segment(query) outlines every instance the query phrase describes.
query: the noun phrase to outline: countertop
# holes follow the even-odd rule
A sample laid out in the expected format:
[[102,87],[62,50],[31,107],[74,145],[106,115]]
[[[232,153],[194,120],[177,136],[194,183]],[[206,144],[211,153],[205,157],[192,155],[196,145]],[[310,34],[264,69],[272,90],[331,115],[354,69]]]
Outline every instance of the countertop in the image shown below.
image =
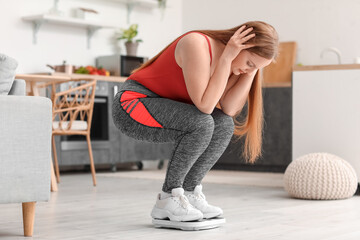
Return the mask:
[[74,78],[90,78],[95,79],[98,81],[103,81],[120,82],[124,82],[127,78],[128,77],[112,76],[95,75],[83,74],[69,74],[57,72],[54,72],[50,74],[53,76],[60,76]]
[[[69,80],[72,78],[88,78],[95,79],[98,81],[120,82],[125,82],[126,78],[128,77],[112,76],[95,75],[81,74],[68,74],[60,72],[54,72],[50,73],[45,73],[23,74],[17,74],[17,78],[21,79],[25,79],[27,81],[37,82],[39,81],[40,82],[48,80]],[[263,87],[291,87],[291,83],[285,83],[277,82],[279,83],[274,82],[276,83],[263,83]],[[359,67],[360,69],[360,65],[359,63]]]
[[16,74],[15,78],[20,79],[24,79],[25,81],[34,82],[45,82],[57,80],[60,81],[73,79],[82,78],[91,79],[95,79],[98,81],[120,82],[124,82],[127,78],[128,77],[110,76],[97,75],[79,74],[70,74],[55,72],[51,73],[45,73],[23,74]]
[[338,64],[336,65],[316,65],[298,66],[294,66],[293,71],[310,71],[327,70],[343,70],[356,69],[360,69],[360,64]]

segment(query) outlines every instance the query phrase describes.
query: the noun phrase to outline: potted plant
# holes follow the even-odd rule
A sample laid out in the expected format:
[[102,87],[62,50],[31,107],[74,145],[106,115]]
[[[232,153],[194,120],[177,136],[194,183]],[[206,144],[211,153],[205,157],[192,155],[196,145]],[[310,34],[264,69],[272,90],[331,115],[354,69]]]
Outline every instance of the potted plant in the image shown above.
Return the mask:
[[121,40],[126,39],[125,44],[127,55],[134,56],[136,56],[138,44],[143,41],[140,39],[133,39],[137,36],[138,32],[138,24],[131,24],[129,28],[125,29],[120,29],[119,35],[117,38],[117,40]]

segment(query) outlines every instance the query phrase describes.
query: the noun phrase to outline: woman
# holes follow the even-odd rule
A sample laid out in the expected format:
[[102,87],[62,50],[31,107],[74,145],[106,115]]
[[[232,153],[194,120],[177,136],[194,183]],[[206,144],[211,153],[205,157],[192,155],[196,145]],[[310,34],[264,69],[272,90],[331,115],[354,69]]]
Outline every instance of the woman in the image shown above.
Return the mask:
[[[172,221],[190,221],[216,217],[224,213],[220,208],[208,204],[202,191],[201,181],[226,149],[233,134],[245,137],[244,157],[251,163],[261,154],[262,116],[262,103],[261,84],[258,74],[258,70],[270,64],[277,54],[278,38],[275,29],[264,22],[254,21],[228,30],[206,30],[189,32],[179,37],[158,54],[132,73],[122,86],[114,99],[113,110],[114,123],[125,134],[136,139],[154,142],[175,142],[175,148],[168,165],[165,181],[151,214],[152,218],[163,219],[168,218]],[[245,123],[238,123],[235,117],[240,112],[248,99],[248,114]],[[234,132],[234,121],[237,125]]]

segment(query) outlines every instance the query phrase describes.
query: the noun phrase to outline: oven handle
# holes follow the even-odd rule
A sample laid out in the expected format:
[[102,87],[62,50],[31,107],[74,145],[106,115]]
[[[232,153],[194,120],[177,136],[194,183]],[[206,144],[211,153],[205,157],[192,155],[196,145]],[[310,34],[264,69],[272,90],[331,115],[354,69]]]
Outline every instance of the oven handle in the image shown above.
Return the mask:
[[96,98],[95,96],[94,101],[96,103],[105,103],[108,101],[106,99],[102,98]]
[[118,92],[118,87],[116,84],[113,88],[114,94],[113,92],[114,96],[115,98],[115,96]]
[[[105,103],[108,101],[104,98],[97,98],[95,95],[94,102],[97,103]],[[67,100],[69,101],[71,101],[75,98],[71,97],[68,97]],[[80,102],[84,99],[82,98],[80,98],[79,97],[78,102]]]

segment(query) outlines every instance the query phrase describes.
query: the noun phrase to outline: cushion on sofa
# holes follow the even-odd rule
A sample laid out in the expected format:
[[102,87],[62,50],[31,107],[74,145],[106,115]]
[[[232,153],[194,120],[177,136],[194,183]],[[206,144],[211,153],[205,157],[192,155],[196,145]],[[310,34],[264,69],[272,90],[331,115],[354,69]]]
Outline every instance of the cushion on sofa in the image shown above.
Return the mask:
[[14,79],[15,75],[15,71],[18,65],[17,61],[14,59],[4,54],[0,54],[0,95],[7,95],[9,92],[12,86]]

